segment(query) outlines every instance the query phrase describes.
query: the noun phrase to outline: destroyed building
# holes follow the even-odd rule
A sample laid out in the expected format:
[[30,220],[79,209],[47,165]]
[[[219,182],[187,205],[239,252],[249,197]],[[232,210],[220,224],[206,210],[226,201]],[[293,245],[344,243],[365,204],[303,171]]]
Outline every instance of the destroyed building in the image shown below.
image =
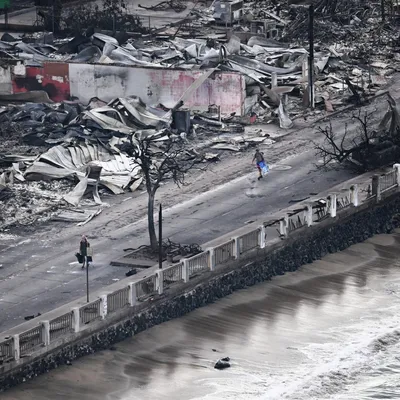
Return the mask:
[[[297,118],[307,118],[316,114],[325,115],[352,104],[361,104],[382,91],[399,65],[398,49],[399,35],[395,9],[383,22],[380,7],[360,5],[356,0],[335,2],[349,10],[346,14],[332,11],[322,0],[315,7],[315,49],[312,73],[315,93],[315,110],[308,109],[309,54],[307,23],[307,7],[284,5],[272,0],[250,2],[220,0],[212,2],[201,2],[167,1],[151,6],[140,6],[158,17],[166,8],[178,13],[186,12],[182,19],[140,32],[111,32],[86,30],[71,38],[60,39],[50,34],[25,35],[21,37],[5,34],[0,41],[2,64],[0,71],[0,100],[4,106],[1,111],[2,140],[10,140],[13,131],[15,147],[21,146],[22,152],[9,151],[9,145],[0,147],[0,202],[7,208],[6,199],[12,197],[12,187],[35,187],[36,182],[45,182],[43,190],[52,191],[58,181],[59,191],[47,204],[68,205],[68,211],[64,210],[64,218],[84,222],[101,212],[102,204],[98,189],[116,194],[137,189],[141,183],[141,172],[121,148],[122,143],[139,132],[159,136],[161,142],[166,132],[188,135],[194,149],[206,149],[209,159],[218,159],[220,150],[236,151],[244,147],[264,141],[268,134],[243,137],[244,125],[254,123],[274,123],[285,129],[292,127]],[[85,193],[90,193],[93,209],[83,209],[78,218],[70,208],[80,207]],[[53,210],[50,217],[63,219]],[[98,177],[93,171],[101,167]],[[12,216],[5,224],[13,222]]]

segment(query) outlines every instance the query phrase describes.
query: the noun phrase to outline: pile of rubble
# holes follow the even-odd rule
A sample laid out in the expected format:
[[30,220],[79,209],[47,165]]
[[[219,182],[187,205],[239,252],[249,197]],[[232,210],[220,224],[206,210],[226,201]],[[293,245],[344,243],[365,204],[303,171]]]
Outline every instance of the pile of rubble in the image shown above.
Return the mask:
[[[302,36],[297,33],[300,27],[287,21],[281,30],[287,41],[271,39],[258,35],[242,38],[240,31],[208,38],[185,38],[167,34],[163,31],[135,39],[123,35],[117,38],[100,33],[95,33],[90,36],[79,36],[67,41],[56,41],[52,44],[34,43],[26,43],[20,40],[11,41],[10,37],[0,41],[0,47],[3,57],[22,59],[29,65],[40,65],[43,61],[54,60],[70,62],[129,65],[156,68],[208,69],[239,72],[246,77],[246,100],[244,106],[244,115],[256,114],[260,122],[278,122],[282,128],[291,128],[293,119],[306,113],[304,107],[307,103],[308,68],[307,63],[308,51],[298,40]],[[389,26],[381,26],[379,36],[376,31],[380,25],[377,19],[370,18],[371,24],[363,26],[357,22],[358,41],[348,40],[351,36],[345,27],[337,31],[343,33],[339,41],[316,41],[314,66],[316,107],[329,112],[350,102],[363,101],[376,94],[399,68],[400,57],[397,56],[399,33]],[[297,36],[296,40],[289,44],[287,38]],[[325,20],[321,23],[327,26],[334,24]],[[275,15],[265,10],[261,15]],[[306,15],[301,21],[306,21]]]
[[131,148],[138,145],[138,139],[151,138],[153,146],[163,149],[164,143],[172,135],[179,135],[188,141],[187,151],[196,156],[202,151],[205,162],[218,161],[223,152],[237,152],[267,140],[268,134],[261,137],[257,133],[245,134],[243,125],[237,122],[235,116],[225,118],[218,116],[212,108],[209,113],[193,115],[187,132],[178,130],[173,112],[161,106],[157,108],[147,106],[138,98],[134,96],[127,98],[118,98],[107,104],[96,98],[86,106],[73,102],[53,103],[28,103],[21,105],[9,105],[0,110],[0,133],[2,137],[0,148],[0,229],[4,230],[10,225],[31,223],[50,219],[75,222],[84,225],[108,206],[100,197],[133,192],[142,186],[142,172],[131,152]]
[[[9,211],[9,218],[0,222],[4,225],[24,219],[17,215],[25,206],[13,207],[11,202],[20,197],[23,206],[29,198],[39,200],[39,192],[47,193],[49,213],[45,216],[84,223],[99,213],[104,205],[98,192],[117,194],[136,190],[142,183],[141,172],[134,160],[124,151],[124,146],[134,143],[136,135],[150,135],[157,138],[160,146],[167,135],[181,134],[190,141],[193,153],[203,148],[207,160],[218,160],[222,151],[238,151],[268,140],[265,131],[248,136],[244,131],[244,125],[254,123],[274,123],[285,129],[292,127],[295,118],[308,116],[308,44],[307,7],[289,5],[273,0],[261,0],[245,2],[216,0],[210,8],[198,3],[182,21],[171,23],[144,34],[121,32],[116,33],[87,31],[73,38],[44,41],[32,36],[20,39],[4,33],[0,41],[0,52],[3,59],[22,60],[26,65],[39,66],[46,61],[54,61],[141,66],[157,69],[176,68],[191,70],[207,70],[201,78],[209,77],[216,71],[234,71],[245,76],[246,94],[243,115],[219,115],[218,106],[211,105],[208,113],[191,115],[190,127],[178,130],[173,115],[182,104],[171,110],[160,104],[146,105],[137,97],[119,98],[107,103],[93,98],[87,106],[73,102],[53,103],[41,93],[29,93],[36,103],[5,107],[0,110],[0,136],[7,139],[0,144],[0,203],[2,215]],[[314,76],[316,113],[330,113],[350,103],[361,104],[384,88],[400,66],[398,51],[400,36],[392,14],[383,24],[380,8],[371,3],[361,5],[357,0],[339,0],[331,3],[321,0],[315,4],[314,29],[315,33]],[[180,11],[187,5],[182,1],[164,1],[146,12],[156,11],[165,7]],[[85,193],[91,193],[93,200],[83,208]],[[62,215],[51,208],[55,205],[64,208]],[[40,186],[34,185],[31,181],[40,181]],[[9,101],[6,95],[0,100]]]

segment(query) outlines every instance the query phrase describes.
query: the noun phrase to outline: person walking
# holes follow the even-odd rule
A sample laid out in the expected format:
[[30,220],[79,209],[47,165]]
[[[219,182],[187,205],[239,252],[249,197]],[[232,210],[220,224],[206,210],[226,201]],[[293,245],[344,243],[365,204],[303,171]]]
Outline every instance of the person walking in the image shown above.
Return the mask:
[[88,254],[88,249],[90,246],[86,236],[84,235],[83,235],[80,242],[79,253],[81,256],[83,261],[82,268],[83,269],[86,267],[84,266],[88,267],[88,262],[87,258]]
[[252,163],[256,162],[257,168],[259,173],[258,180],[262,179],[263,177],[263,167],[267,166],[266,165],[264,158],[264,154],[257,149],[256,148],[256,152],[253,158]]

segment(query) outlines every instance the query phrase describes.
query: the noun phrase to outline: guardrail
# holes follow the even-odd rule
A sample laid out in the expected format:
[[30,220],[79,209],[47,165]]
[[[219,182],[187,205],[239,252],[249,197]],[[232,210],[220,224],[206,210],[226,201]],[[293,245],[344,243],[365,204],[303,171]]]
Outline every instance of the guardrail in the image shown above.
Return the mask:
[[102,299],[98,299],[93,302],[81,307],[79,310],[79,316],[81,325],[82,324],[87,324],[98,319],[101,319],[102,315],[101,308],[102,303]]
[[108,314],[119,309],[121,309],[125,307],[125,306],[129,306],[130,302],[129,294],[130,292],[130,288],[129,286],[125,288],[123,288],[113,293],[107,295],[107,312]]
[[54,340],[55,339],[68,333],[74,332],[73,331],[73,315],[72,311],[70,312],[65,314],[54,319],[49,322],[50,329],[50,341]]
[[9,338],[0,343],[0,364],[6,363],[14,359],[14,342],[13,338]]
[[235,247],[236,241],[237,240],[233,239],[229,241],[218,246],[214,248],[214,258],[213,263],[215,267],[219,266],[228,262],[236,258],[237,256]]
[[163,288],[168,288],[172,286],[173,284],[178,283],[183,281],[183,268],[182,263],[179,263],[179,264],[168,267],[163,270]]
[[137,300],[143,300],[147,297],[149,297],[156,294],[157,293],[156,280],[156,275],[152,275],[152,276],[145,278],[138,282],[136,282],[136,288]]
[[185,260],[187,271],[186,275],[189,279],[197,275],[203,271],[205,270],[209,270],[210,268],[210,252],[206,251],[189,258]]
[[351,207],[356,207],[369,202],[378,202],[381,198],[382,194],[397,191],[400,185],[400,164],[396,164],[391,171],[381,175],[374,175],[367,180],[354,184],[339,193],[332,193],[324,198],[309,199],[305,205],[301,205],[297,210],[292,210],[278,218],[261,224],[256,228],[249,228],[248,232],[227,241],[192,257],[182,260],[178,263],[154,272],[149,276],[135,282],[130,282],[127,286],[107,295],[103,295],[92,302],[80,307],[75,308],[48,321],[44,320],[35,327],[15,335],[0,340],[0,363],[7,363],[18,359],[23,356],[33,355],[40,349],[68,335],[75,334],[85,329],[87,324],[106,319],[109,314],[127,307],[135,307],[139,302],[143,303],[152,297],[162,294],[166,290],[179,283],[186,283],[205,272],[218,271],[219,268],[249,252],[266,247],[268,240],[284,239],[293,233],[320,223],[328,218],[335,218],[338,214]]
[[45,344],[43,337],[43,330],[41,325],[33,328],[23,333],[19,334],[19,352],[21,356],[32,354],[37,348]]

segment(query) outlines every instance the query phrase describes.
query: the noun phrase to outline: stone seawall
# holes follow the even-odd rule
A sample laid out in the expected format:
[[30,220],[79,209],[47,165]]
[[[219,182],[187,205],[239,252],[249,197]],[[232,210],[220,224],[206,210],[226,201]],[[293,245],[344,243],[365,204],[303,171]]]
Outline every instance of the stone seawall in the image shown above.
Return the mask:
[[327,254],[343,250],[352,245],[363,241],[375,234],[388,233],[400,226],[400,195],[397,191],[378,203],[370,203],[344,210],[339,216],[325,220],[317,225],[294,232],[290,237],[263,249],[257,249],[249,253],[244,257],[227,265],[216,274],[205,274],[191,281],[189,285],[181,286],[154,299],[154,301],[129,310],[125,315],[121,314],[114,316],[107,327],[100,324],[94,325],[90,332],[82,332],[83,335],[71,342],[67,339],[57,347],[33,358],[29,363],[23,363],[0,376],[0,392],[77,358],[108,348],[112,345],[163,322],[180,317],[195,309],[211,303],[233,292],[270,279],[274,276],[297,270],[301,266],[321,258]]

